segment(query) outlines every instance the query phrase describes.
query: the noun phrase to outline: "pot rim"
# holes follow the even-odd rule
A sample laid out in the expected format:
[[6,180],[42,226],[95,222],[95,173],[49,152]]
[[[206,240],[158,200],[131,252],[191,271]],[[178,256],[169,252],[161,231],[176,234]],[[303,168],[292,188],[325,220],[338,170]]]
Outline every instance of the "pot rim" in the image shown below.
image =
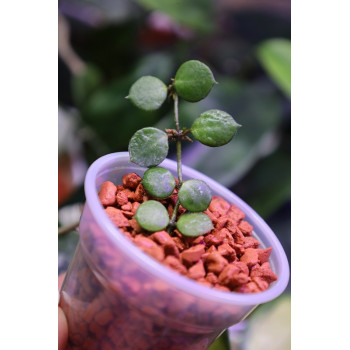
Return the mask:
[[[192,178],[199,178],[205,181],[211,188],[215,187],[215,192],[220,193],[223,197],[227,196],[234,197],[235,203],[245,214],[249,212],[251,222],[252,217],[254,221],[253,227],[259,226],[267,236],[268,242],[267,246],[271,246],[275,256],[275,264],[279,264],[278,280],[272,283],[268,290],[258,293],[248,294],[233,292],[226,292],[207,287],[199,283],[179,274],[162,264],[143,252],[126,237],[109,219],[100,203],[96,186],[96,179],[102,168],[104,168],[108,165],[115,167],[118,160],[127,161],[132,168],[146,169],[130,162],[129,156],[129,152],[116,152],[101,157],[92,163],[87,172],[84,184],[86,201],[94,218],[111,241],[115,243],[120,249],[140,266],[149,273],[186,292],[195,296],[224,304],[233,305],[255,305],[268,302],[279,296],[285,289],[289,280],[289,264],[283,248],[274,233],[261,217],[247,204],[241,199],[229,190],[214,180],[199,172],[185,165],[182,165],[183,173],[185,175],[190,172]],[[166,158],[159,166],[164,167],[176,173],[177,165],[175,161]]]

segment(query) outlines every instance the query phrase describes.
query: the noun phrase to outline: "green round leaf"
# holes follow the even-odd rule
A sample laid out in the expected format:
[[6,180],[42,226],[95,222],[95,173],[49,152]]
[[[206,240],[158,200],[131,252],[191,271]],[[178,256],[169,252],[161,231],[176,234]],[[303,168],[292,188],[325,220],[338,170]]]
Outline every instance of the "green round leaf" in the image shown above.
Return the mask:
[[176,73],[175,78],[174,84],[177,94],[182,98],[187,101],[192,102],[196,102],[206,97],[210,91],[212,87],[216,82],[212,73],[208,66],[199,61],[195,60],[191,60],[182,64]]
[[179,190],[178,195],[179,200],[181,205],[188,210],[194,212],[198,212],[203,211],[207,209],[212,199],[210,187],[204,182],[205,181],[192,179],[193,180],[188,180],[184,182]]
[[155,77],[151,76],[145,76],[140,78],[132,85],[130,89],[128,98],[138,107],[144,110],[149,111],[156,110],[162,105],[165,100],[167,96],[167,88],[165,84],[159,79]]
[[164,168],[160,167],[156,167],[148,170],[145,173],[142,180],[142,183],[148,193],[157,198],[167,198],[172,194],[176,184],[174,176],[172,175],[170,171]]
[[232,116],[227,113],[223,111],[217,110],[208,110],[200,115],[194,122],[191,128],[191,132],[196,140],[200,141],[202,144],[213,147],[221,146],[227,144],[233,138],[237,131],[237,129],[241,127],[233,118]]
[[181,216],[178,220],[176,225],[178,230],[184,235],[187,236],[196,237],[207,233],[214,228],[211,220],[206,214],[202,213],[186,213]]
[[166,133],[156,128],[151,127],[147,127],[137,131],[132,137],[129,142],[129,148],[130,160],[135,163],[141,166],[147,167],[151,167],[156,166],[162,162],[167,156],[169,147],[168,142],[168,137]]
[[162,230],[169,224],[169,217],[168,213],[166,209],[160,202],[153,200],[148,200],[140,205],[137,210],[134,216],[138,223],[141,227],[148,231],[154,232]]

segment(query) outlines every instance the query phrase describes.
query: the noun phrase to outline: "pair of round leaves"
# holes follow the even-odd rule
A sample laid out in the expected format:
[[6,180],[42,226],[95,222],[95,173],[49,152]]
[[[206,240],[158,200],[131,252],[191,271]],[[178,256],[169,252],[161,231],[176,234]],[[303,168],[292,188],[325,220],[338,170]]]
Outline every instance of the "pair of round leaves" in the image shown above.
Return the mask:
[[[191,128],[191,132],[194,138],[203,144],[212,147],[216,147],[224,145],[231,141],[234,136],[241,125],[236,122],[231,115],[223,111],[217,110],[208,110],[200,115],[194,122]],[[159,129],[151,127],[146,127],[136,132],[130,140],[129,145],[130,160],[135,163],[147,167],[153,167],[158,165],[166,158],[169,149],[168,138],[167,134],[163,131]]]
[[184,182],[179,190],[178,195],[179,201],[182,206],[192,212],[181,215],[176,224],[177,228],[183,235],[195,237],[205,234],[213,229],[213,225],[211,219],[205,214],[201,212],[207,209],[212,199],[210,187],[203,181],[199,180],[188,180]]
[[[185,208],[190,211],[203,211],[209,206],[211,199],[211,192],[206,183],[200,180],[188,180],[183,183],[178,193],[179,202]],[[166,209],[160,202],[153,200],[149,200],[140,205],[136,212],[135,217],[140,226],[149,231],[157,231],[165,229],[169,223],[169,215]],[[166,198],[172,193],[175,187],[175,180],[171,173],[166,169],[158,167],[147,170],[144,175],[142,183],[149,194],[157,198]],[[187,236],[197,236],[206,233],[212,229],[212,223],[209,217],[202,213],[189,213],[181,216],[177,223],[177,227],[181,233]]]
[[[200,212],[207,209],[212,199],[210,187],[202,180],[191,179],[184,182],[178,192],[178,198],[181,205],[190,212]],[[162,199],[168,197],[172,194],[176,184],[175,179],[169,170],[159,167],[147,169],[143,177],[142,183],[148,193],[152,195],[153,197]]]
[[[212,73],[208,66],[197,60],[190,60],[181,65],[175,75],[174,84],[175,89],[178,95],[185,100],[191,102],[196,102],[206,97],[210,91],[212,87],[216,82]],[[164,102],[167,96],[168,90],[165,84],[158,78],[151,76],[142,76],[131,86],[128,97],[137,107],[147,111],[151,111],[159,109]]]
[[[165,207],[157,201],[153,200],[149,200],[141,204],[138,208],[135,214],[135,217],[140,226],[149,231],[154,232],[165,229],[169,223],[169,216]],[[213,229],[213,225],[211,220],[205,213],[186,213],[181,216],[176,224],[177,228],[183,235],[187,236],[196,237],[205,234]]]

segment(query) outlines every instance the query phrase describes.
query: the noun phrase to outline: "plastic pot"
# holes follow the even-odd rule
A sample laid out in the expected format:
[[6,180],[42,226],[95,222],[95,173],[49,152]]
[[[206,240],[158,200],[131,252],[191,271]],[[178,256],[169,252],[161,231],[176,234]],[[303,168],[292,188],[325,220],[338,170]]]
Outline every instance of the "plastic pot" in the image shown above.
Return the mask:
[[[148,349],[165,350],[206,349],[227,328],[243,320],[259,304],[268,302],[279,296],[284,291],[289,279],[289,268],[287,258],[281,245],[272,231],[257,213],[233,193],[208,177],[183,165],[184,180],[192,178],[204,180],[211,188],[213,195],[219,195],[229,202],[238,206],[246,214],[246,219],[254,228],[254,237],[260,241],[263,248],[272,246],[270,265],[279,278],[266,291],[254,294],[247,294],[219,291],[202,285],[173,271],[144,253],[122,234],[108,218],[98,198],[98,192],[101,184],[108,180],[120,185],[123,174],[134,172],[142,176],[146,169],[131,163],[127,152],[108,154],[95,161],[88,170],[85,181],[85,189],[86,201],[79,226],[80,240],[78,246],[68,270],[61,291],[60,304],[67,316],[69,328],[69,349],[127,349],[144,350]],[[160,166],[167,168],[176,176],[176,162],[166,159]]]

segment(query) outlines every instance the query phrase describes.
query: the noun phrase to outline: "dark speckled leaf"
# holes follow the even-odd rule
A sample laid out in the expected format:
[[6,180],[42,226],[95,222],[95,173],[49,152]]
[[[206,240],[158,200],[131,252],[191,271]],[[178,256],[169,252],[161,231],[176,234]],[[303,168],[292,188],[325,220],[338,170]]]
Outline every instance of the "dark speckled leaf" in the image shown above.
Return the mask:
[[166,133],[156,128],[151,127],[147,127],[137,131],[130,140],[129,145],[130,160],[135,163],[141,166],[150,167],[156,166],[162,162],[167,156],[169,147],[168,142],[168,137]]

